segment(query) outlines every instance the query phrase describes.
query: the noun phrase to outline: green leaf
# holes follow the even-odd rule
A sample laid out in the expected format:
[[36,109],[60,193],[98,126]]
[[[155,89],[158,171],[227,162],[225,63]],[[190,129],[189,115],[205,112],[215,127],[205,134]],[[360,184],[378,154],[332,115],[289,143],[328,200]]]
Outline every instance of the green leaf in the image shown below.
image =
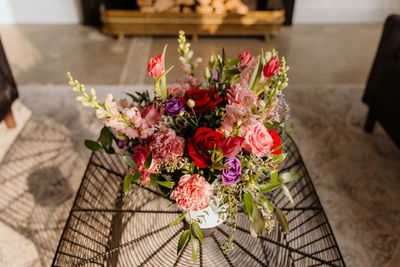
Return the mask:
[[250,219],[252,220],[252,216],[254,207],[254,202],[252,194],[250,192],[246,192],[244,195],[244,202],[246,211]]
[[178,242],[177,255],[179,255],[182,251],[186,244],[188,240],[190,235],[191,235],[190,230],[187,230],[183,232],[180,237]]
[[171,227],[181,222],[184,218],[187,213],[187,211],[184,212],[170,224],[170,228]]
[[200,241],[202,244],[203,240],[203,235],[200,227],[198,223],[194,222],[192,224],[192,228],[197,237]]
[[192,234],[191,237],[191,242],[192,256],[193,262],[194,264],[197,260],[197,258],[199,250],[199,246],[194,236]]
[[127,174],[124,178],[123,185],[123,189],[125,196],[129,190],[130,187],[133,180],[133,176],[131,174]]
[[105,152],[108,154],[115,154],[115,150],[111,145],[109,148],[105,148]]
[[238,70],[234,69],[230,70],[224,70],[224,73],[227,75],[232,75],[238,74],[242,73]]
[[172,189],[175,184],[175,182],[165,181],[161,181],[157,180],[157,183],[164,187]]
[[153,174],[150,174],[150,181],[152,185],[152,186],[156,188],[158,178],[157,175]]
[[293,208],[294,205],[294,201],[289,190],[286,185],[282,184],[281,183],[281,187],[283,191],[283,192],[288,199],[292,205]]
[[144,166],[146,170],[149,169],[150,165],[151,167],[152,159],[152,153],[151,151],[146,159],[145,164],[144,162]]
[[135,169],[138,169],[138,167],[136,163],[132,160],[131,156],[124,155],[123,157],[122,155],[122,159],[131,167]]
[[261,184],[259,187],[259,192],[264,193],[272,191],[280,186],[280,184],[279,183],[275,184],[271,183],[264,183],[266,184]]
[[100,151],[102,148],[102,146],[96,142],[91,140],[87,140],[87,138],[84,143],[87,148],[93,151]]
[[133,181],[136,180],[140,179],[142,174],[141,173],[140,171],[136,171],[132,178]]
[[295,180],[299,177],[298,176],[296,173],[292,172],[288,172],[281,174],[278,179],[280,180],[279,181],[283,183],[287,183]]
[[273,184],[277,184],[278,182],[278,172],[276,171],[271,171],[271,178],[270,176],[271,180],[272,185]]
[[260,58],[257,65],[252,74],[251,78],[249,82],[249,89],[253,90],[254,91],[256,89],[260,79],[262,70],[263,68],[262,58],[260,56]]
[[253,232],[252,235],[261,236],[265,227],[265,220],[260,210],[256,207],[254,207],[253,211],[251,224]]
[[260,199],[260,203],[265,207],[263,208],[267,208],[270,212],[274,212],[274,207],[267,199],[262,196],[260,196],[259,199]]
[[110,130],[109,131],[108,127],[104,126],[101,131],[100,136],[100,142],[103,146],[104,148],[109,149],[110,149],[111,145],[112,145],[112,141],[114,137]]
[[289,225],[288,224],[285,214],[279,208],[275,207],[275,215],[278,221],[278,222],[283,230],[288,234],[290,233]]
[[237,59],[232,59],[226,62],[225,67],[229,67],[237,64],[240,62],[241,62],[242,58],[235,58]]

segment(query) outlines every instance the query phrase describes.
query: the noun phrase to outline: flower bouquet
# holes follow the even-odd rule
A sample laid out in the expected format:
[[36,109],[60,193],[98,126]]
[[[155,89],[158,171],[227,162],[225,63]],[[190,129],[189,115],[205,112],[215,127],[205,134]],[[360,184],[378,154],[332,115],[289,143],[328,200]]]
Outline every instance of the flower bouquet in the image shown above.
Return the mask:
[[[223,49],[221,55],[212,55],[205,70],[205,79],[201,82],[193,75],[201,59],[192,60],[193,54],[182,30],[178,38],[182,77],[174,84],[167,86],[166,76],[172,68],[165,69],[165,47],[163,53],[150,59],[148,66],[148,74],[154,78],[154,94],[147,91],[140,93],[128,94],[132,101],[123,98],[117,103],[111,94],[107,94],[103,103],[99,101],[93,88],[88,93],[84,86],[68,74],[73,90],[82,94],[76,98],[84,105],[95,109],[97,118],[105,119],[105,125],[101,131],[99,141],[86,140],[84,145],[95,151],[104,150],[108,153],[118,153],[129,166],[129,173],[124,177],[123,188],[126,195],[132,183],[137,183],[143,186],[152,186],[163,193],[165,197],[182,209],[182,213],[170,226],[176,225],[185,219],[188,228],[179,238],[177,253],[181,252],[190,239],[193,261],[197,259],[199,244],[204,238],[202,230],[215,227],[224,222],[233,228],[231,236],[223,247],[225,251],[233,249],[235,233],[239,216],[248,216],[250,223],[250,233],[256,237],[272,231],[275,217],[285,232],[289,231],[288,223],[282,211],[273,205],[274,199],[268,199],[266,193],[275,190],[282,190],[293,205],[293,200],[285,184],[298,178],[295,173],[278,173],[279,166],[286,156],[281,149],[285,143],[279,135],[283,132],[288,110],[282,91],[288,84],[287,72],[288,68],[283,57],[279,59],[275,50],[254,57],[246,50],[236,58],[228,60]],[[114,140],[119,148],[117,152],[113,145]]]

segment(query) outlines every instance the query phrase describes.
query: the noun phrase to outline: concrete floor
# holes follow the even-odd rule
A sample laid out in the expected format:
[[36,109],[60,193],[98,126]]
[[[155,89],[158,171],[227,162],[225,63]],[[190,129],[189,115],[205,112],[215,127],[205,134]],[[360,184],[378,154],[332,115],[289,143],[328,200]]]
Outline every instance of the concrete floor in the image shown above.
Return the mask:
[[[175,38],[128,38],[118,43],[115,38],[103,35],[96,29],[90,27],[58,25],[51,26],[13,25],[0,25],[1,37],[18,84],[22,101],[32,112],[32,116],[0,164],[0,266],[46,266],[50,264],[72,200],[72,196],[79,185],[90,152],[82,146],[83,139],[96,137],[100,124],[89,110],[81,106],[73,100],[74,94],[67,85],[66,72],[71,71],[82,83],[102,85],[97,87],[103,96],[106,91],[124,92],[126,85],[151,84],[152,80],[147,76],[147,62],[150,57],[161,53],[164,43],[168,43],[167,64],[178,66]],[[268,42],[255,38],[201,38],[192,45],[196,56],[202,56],[206,62],[208,56],[224,47],[230,58],[247,49],[255,55],[262,47],[265,51],[275,47],[285,57],[290,67],[290,86],[286,92],[297,133],[295,137],[320,197],[347,264],[351,266],[394,266],[400,261],[400,219],[399,200],[400,152],[379,126],[373,135],[366,134],[361,130],[367,109],[360,101],[362,93],[379,41],[382,25],[301,25],[283,29],[281,34]],[[175,69],[168,78],[170,83],[174,81],[178,73]],[[64,196],[50,206],[48,196],[53,203],[56,195]],[[41,178],[48,182],[40,186]],[[103,85],[115,85],[109,88]]]
[[[102,35],[99,31],[91,27],[64,25],[50,26],[14,25],[0,25],[0,33],[18,84],[64,84],[66,80],[65,72],[70,71],[78,77],[82,82],[94,84],[148,84],[152,82],[146,72],[147,63],[149,58],[162,52],[164,44],[168,44],[167,64],[178,66],[176,38],[153,38],[147,37],[127,38],[121,42],[117,42],[114,37]],[[267,42],[257,38],[208,38],[202,37],[191,45],[196,55],[204,58],[201,71],[210,54],[215,52],[220,53],[221,48],[225,47],[228,56],[233,57],[245,50],[249,50],[253,54],[259,53],[261,49],[268,50],[275,48],[285,57],[292,70],[289,75],[291,84],[322,84],[365,83],[373,60],[380,36],[382,25],[301,25],[283,28],[281,34]],[[174,81],[178,73],[178,69],[174,69],[168,77],[170,81]]]

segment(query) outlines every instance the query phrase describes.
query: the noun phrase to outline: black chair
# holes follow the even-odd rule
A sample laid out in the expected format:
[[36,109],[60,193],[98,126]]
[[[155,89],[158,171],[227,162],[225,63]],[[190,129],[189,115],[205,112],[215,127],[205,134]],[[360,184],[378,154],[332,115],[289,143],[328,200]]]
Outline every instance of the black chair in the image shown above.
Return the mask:
[[374,127],[375,121],[378,121],[400,149],[400,15],[392,15],[387,18],[380,43],[362,100],[369,106],[369,111],[364,128],[366,132],[372,132]]
[[15,81],[12,74],[10,67],[7,60],[6,55],[4,50],[0,38],[0,121],[5,120],[7,127],[12,128],[16,127],[13,115],[12,116],[11,106],[14,101],[18,97],[18,93]]

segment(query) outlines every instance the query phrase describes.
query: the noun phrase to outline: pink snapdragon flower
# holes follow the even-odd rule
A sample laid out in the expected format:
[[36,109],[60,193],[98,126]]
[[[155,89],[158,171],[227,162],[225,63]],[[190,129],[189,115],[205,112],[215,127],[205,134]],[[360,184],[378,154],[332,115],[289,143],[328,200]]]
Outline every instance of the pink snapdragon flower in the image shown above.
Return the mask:
[[150,149],[148,145],[139,145],[135,147],[134,146],[133,151],[132,160],[137,164],[138,168],[139,169],[133,169],[133,172],[140,171],[141,173],[141,179],[142,183],[146,183],[150,181],[150,174],[155,172],[156,169],[158,164],[157,164],[155,160],[152,160],[152,162],[150,166],[147,170],[145,169],[144,164],[150,152]]
[[257,157],[262,157],[266,155],[270,150],[273,144],[273,140],[269,133],[268,132],[267,128],[260,122],[254,127],[253,131],[247,133],[245,137],[245,140],[244,149],[252,154]]
[[182,78],[178,78],[177,81],[185,91],[189,90],[193,88],[197,87],[198,83],[199,85],[199,80],[196,78],[190,75],[186,75]]
[[178,159],[183,155],[185,147],[185,138],[177,136],[174,130],[168,128],[164,128],[155,133],[152,138],[153,139],[150,145],[151,149],[153,153],[153,159],[160,163],[164,161],[164,160],[170,163],[172,163]]
[[171,197],[176,200],[177,206],[182,208],[186,210],[190,210],[197,211],[207,208],[210,204],[210,197],[214,194],[211,185],[202,177],[197,174],[192,175],[188,174],[181,176],[178,185],[172,192]]
[[247,87],[247,85],[244,86],[240,84],[235,84],[228,90],[227,95],[228,100],[229,104],[231,104],[235,103],[242,107],[247,107],[252,108],[256,105],[258,98],[256,94],[251,90]]
[[252,130],[258,122],[257,116],[253,115],[250,109],[242,107],[235,103],[226,106],[226,115],[223,121],[221,127],[217,130],[226,134],[226,135],[230,135],[234,129],[235,126],[240,128],[238,135],[243,136],[247,134],[247,132],[252,131]]

